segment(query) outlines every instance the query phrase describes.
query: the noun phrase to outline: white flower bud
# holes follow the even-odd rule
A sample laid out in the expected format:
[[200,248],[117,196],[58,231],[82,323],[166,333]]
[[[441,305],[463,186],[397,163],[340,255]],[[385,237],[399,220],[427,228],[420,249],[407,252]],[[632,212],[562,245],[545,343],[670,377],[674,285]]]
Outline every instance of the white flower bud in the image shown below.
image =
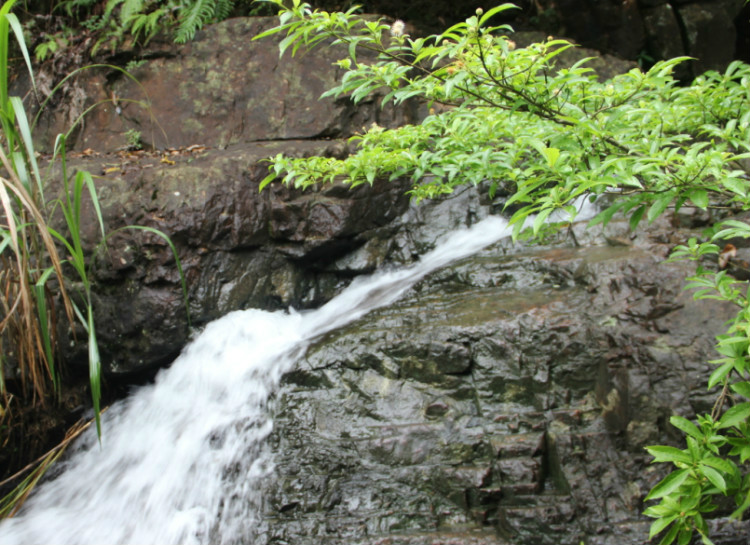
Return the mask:
[[404,35],[405,27],[405,22],[399,19],[394,21],[391,27],[390,31],[393,37],[400,37]]

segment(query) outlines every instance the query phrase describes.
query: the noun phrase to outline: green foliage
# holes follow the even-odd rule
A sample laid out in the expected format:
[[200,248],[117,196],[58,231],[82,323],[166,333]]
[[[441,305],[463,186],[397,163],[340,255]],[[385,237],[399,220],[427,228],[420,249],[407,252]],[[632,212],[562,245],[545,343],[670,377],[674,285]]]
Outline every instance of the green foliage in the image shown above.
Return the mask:
[[[410,176],[414,183],[412,194],[416,199],[429,198],[451,191],[456,185],[492,180],[494,190],[502,187],[513,192],[512,204],[525,205],[513,218],[514,223],[535,212],[544,215],[585,193],[597,195],[615,190],[625,192],[628,198],[619,200],[617,208],[636,212],[636,225],[644,215],[650,222],[669,206],[693,205],[706,208],[709,191],[742,198],[745,171],[726,168],[748,151],[748,88],[741,83],[749,73],[747,66],[735,62],[724,75],[708,74],[688,88],[679,88],[669,74],[679,59],[658,63],[646,74],[637,69],[601,84],[583,62],[558,72],[552,63],[570,44],[556,39],[516,50],[512,41],[497,33],[509,29],[482,27],[490,15],[509,8],[508,4],[457,25],[441,35],[426,39],[386,38],[388,26],[342,14],[313,11],[301,5],[281,13],[281,25],[263,35],[285,32],[281,50],[309,47],[329,38],[348,47],[349,56],[338,63],[345,72],[340,84],[325,95],[340,96],[348,93],[356,103],[377,90],[384,90],[383,104],[419,97],[445,109],[442,113],[429,116],[422,124],[388,132],[375,127],[356,137],[360,152],[345,159],[294,160],[276,157],[273,175],[300,186],[339,178],[355,185],[382,177]],[[368,49],[380,55],[376,62],[358,60],[357,49]],[[609,209],[598,220],[605,223],[618,209]]]
[[162,28],[162,24],[168,14],[167,8],[158,8],[149,13],[138,12],[129,17],[126,24],[130,24],[130,31],[136,41],[141,40],[144,44],[149,42]]
[[135,150],[139,150],[143,148],[142,136],[141,132],[135,129],[128,129],[124,134],[129,148]]
[[[108,0],[104,3],[102,12],[97,14],[95,9],[102,3],[97,0],[65,0],[57,4],[57,12],[64,14],[73,19],[72,24],[80,24],[94,33],[97,39],[92,49],[92,55],[103,48],[114,50],[130,35],[136,42],[147,43],[158,33],[172,33],[176,42],[183,43],[192,39],[197,31],[205,24],[226,19],[242,1],[230,0]],[[50,37],[36,46],[36,55],[38,60],[43,60],[68,44],[64,32],[61,32]]]
[[194,0],[191,4],[187,5],[181,13],[179,26],[175,35],[175,41],[179,43],[184,43],[192,39],[196,31],[206,23],[212,20],[220,20],[226,17],[231,11],[233,4],[233,0]]
[[113,52],[125,44],[134,43],[146,44],[158,34],[171,35],[176,42],[183,43],[192,40],[196,32],[206,24],[221,21],[235,14],[258,15],[269,15],[273,13],[269,6],[255,3],[251,0],[64,0],[56,3],[53,15],[57,28],[63,29],[53,33],[39,32],[34,27],[30,31],[30,35],[38,34],[39,38],[35,44],[35,58],[40,62],[64,50],[71,44],[77,42],[72,38],[83,31],[93,38],[90,52],[92,56],[104,50]]
[[38,44],[35,49],[35,57],[37,62],[41,62],[68,46],[69,42],[64,33],[54,35],[50,36],[49,35],[47,40]]
[[[29,123],[21,100],[8,94],[8,46],[12,27],[30,72],[31,65],[18,21],[10,11],[15,0],[9,0],[0,9],[0,124],[2,128],[3,145],[0,149],[0,159],[6,171],[5,177],[0,177],[0,200],[4,220],[0,227],[0,258],[4,270],[0,300],[6,318],[0,323],[0,341],[9,338],[14,344],[22,379],[36,398],[43,398],[47,376],[55,389],[58,384],[58,375],[51,347],[50,336],[54,334],[54,324],[49,310],[54,302],[44,290],[51,271],[62,277],[62,262],[48,229],[40,203],[44,200],[42,179],[34,152]],[[69,318],[73,319],[73,308],[64,286],[61,286],[61,295],[64,308]],[[4,378],[4,353],[0,350],[0,379]],[[7,392],[5,381],[0,380],[0,392],[5,396]]]
[[[617,214],[628,215],[631,228],[683,207],[737,211],[750,209],[750,179],[740,163],[750,157],[750,66],[734,61],[723,74],[708,72],[688,86],[679,86],[670,73],[682,59],[657,62],[646,73],[637,68],[602,83],[583,60],[568,68],[558,68],[556,59],[572,44],[554,39],[517,49],[507,26],[490,26],[490,18],[514,7],[508,3],[478,14],[434,37],[411,38],[399,27],[356,17],[353,10],[330,14],[295,0],[289,8],[283,0],[270,0],[279,10],[279,25],[256,38],[281,34],[280,54],[324,44],[340,45],[343,57],[337,64],[343,73],[340,83],[323,96],[349,96],[356,103],[380,93],[383,105],[421,99],[433,109],[421,123],[388,130],[374,125],[352,139],[357,151],[347,157],[273,158],[261,189],[276,179],[300,188],[337,180],[354,186],[380,179],[409,178],[412,183],[411,196],[416,200],[439,197],[460,185],[490,181],[492,197],[502,191],[515,235],[538,237],[552,229],[543,223],[555,209],[563,208],[576,215],[572,204],[577,197],[609,195],[608,204],[590,225],[607,224]],[[732,497],[738,518],[750,507],[750,477],[745,464],[750,457],[750,307],[746,282],[739,282],[715,264],[722,239],[750,236],[750,224],[732,218],[714,227],[706,240],[693,239],[675,249],[672,259],[695,259],[697,272],[687,280],[697,299],[728,300],[740,310],[717,341],[718,360],[708,385],[719,390],[713,411],[693,422],[675,415],[670,422],[686,436],[686,449],[657,445],[647,448],[655,462],[671,464],[676,468],[649,493],[647,500],[659,501],[644,512],[654,520],[649,537],[662,535],[661,544],[688,543],[697,531],[704,543],[710,543],[705,517],[716,510],[715,496]]]

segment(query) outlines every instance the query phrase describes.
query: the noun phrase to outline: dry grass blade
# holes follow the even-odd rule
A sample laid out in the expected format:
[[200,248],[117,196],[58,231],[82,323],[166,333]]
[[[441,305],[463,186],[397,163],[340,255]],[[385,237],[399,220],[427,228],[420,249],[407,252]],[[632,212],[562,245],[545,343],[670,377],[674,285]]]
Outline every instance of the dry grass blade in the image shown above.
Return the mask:
[[[59,255],[40,212],[23,186],[11,170],[10,179],[0,177],[0,198],[9,233],[9,245],[14,255],[14,270],[5,293],[6,301],[13,300],[10,310],[16,311],[8,314],[0,324],[0,335],[9,326],[8,321],[12,316],[17,323],[15,327],[15,344],[19,363],[26,372],[21,374],[23,383],[30,381],[36,399],[43,400],[47,390],[45,377],[51,373],[52,363],[44,349],[45,343],[37,320],[45,320],[46,316],[37,316],[37,307],[32,289],[33,277],[40,274],[32,270],[28,241],[27,226],[18,224],[17,218],[29,215],[33,218],[33,224],[40,234],[45,248],[45,256],[51,263],[60,278],[62,278],[62,269]],[[73,315],[72,307],[64,286],[61,281],[60,286],[60,295],[71,320]],[[7,163],[7,158],[0,148],[0,159]],[[14,207],[15,203],[21,209],[17,211]]]
[[[7,486],[25,475],[27,476],[7,494],[0,499],[0,519],[13,516],[17,513],[36,485],[52,464],[62,455],[69,444],[93,424],[95,420],[93,419],[86,422],[80,421],[68,430],[63,440],[48,452],[8,478],[0,482],[0,488]],[[105,412],[108,408],[104,408],[101,412]]]
[[[44,391],[43,381],[40,382],[36,357],[27,357],[34,354],[35,338],[35,329],[30,322],[34,317],[30,288],[28,281],[28,265],[26,242],[19,239],[19,232],[15,215],[6,186],[9,182],[5,179],[0,179],[0,197],[10,233],[10,243],[15,259],[15,269],[14,280],[17,284],[14,300],[13,309],[19,309],[18,315],[21,323],[17,329],[19,335],[16,335],[17,349],[19,353],[19,361],[23,362],[29,373],[35,395],[40,398]],[[16,313],[8,315],[3,324]],[[22,380],[26,381],[26,376],[22,376]]]
[[[47,226],[45,219],[26,190],[23,184],[14,171],[4,151],[0,147],[0,160],[10,174],[9,178],[14,183],[6,184],[21,200],[25,209],[31,214],[44,244],[45,249],[48,253],[48,256],[58,278],[64,278],[60,259],[55,244]],[[75,322],[72,304],[66,290],[63,281],[60,284],[60,292],[67,315],[71,323]]]

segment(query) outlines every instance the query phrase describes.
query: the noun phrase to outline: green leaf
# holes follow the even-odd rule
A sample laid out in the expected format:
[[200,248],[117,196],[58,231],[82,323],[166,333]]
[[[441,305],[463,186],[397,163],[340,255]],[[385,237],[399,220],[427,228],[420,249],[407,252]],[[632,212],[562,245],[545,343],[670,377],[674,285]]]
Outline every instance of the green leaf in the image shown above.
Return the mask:
[[692,538],[693,531],[691,528],[681,527],[678,536],[678,545],[688,545]]
[[746,421],[750,418],[750,402],[746,402],[733,406],[724,413],[719,421],[719,429],[722,429],[735,426]]
[[605,226],[610,222],[614,215],[616,213],[623,208],[624,205],[626,204],[624,200],[618,200],[610,206],[601,212],[596,216],[589,222],[589,227],[592,227],[600,223]]
[[737,469],[732,462],[726,459],[717,457],[708,457],[702,459],[700,463],[709,466],[718,470],[726,474],[731,475],[735,473]]
[[34,291],[40,328],[42,335],[45,356],[47,360],[47,365],[53,385],[56,390],[59,386],[55,364],[51,333],[48,328],[49,318],[47,311],[46,296],[45,287],[48,280],[55,271],[53,267],[49,267],[42,274],[34,285]]
[[649,446],[645,448],[654,458],[653,462],[679,462],[687,464],[691,464],[693,462],[693,458],[685,451],[669,446],[658,445],[656,446]]
[[685,433],[697,439],[701,439],[703,435],[700,431],[697,426],[690,421],[682,417],[678,416],[672,416],[670,419],[670,423],[675,427],[679,429]]
[[273,172],[268,175],[260,182],[259,187],[259,192],[263,190],[266,186],[272,182],[277,178],[277,173]]
[[676,519],[678,518],[679,514],[674,514],[669,516],[656,519],[651,525],[649,532],[649,541],[655,536],[665,529],[670,524]]
[[35,154],[31,131],[26,115],[22,101],[19,97],[14,96],[9,99],[26,150],[25,156],[28,160],[31,166],[32,172],[37,183],[38,190],[43,199],[43,186]]
[[[5,16],[9,24],[15,35],[19,47],[27,67],[27,71],[31,80],[32,88],[36,90],[36,85],[32,65],[25,41],[23,27],[15,14],[11,13],[7,13]],[[5,2],[11,5],[15,3],[15,0],[11,2]]]
[[631,216],[629,222],[629,226],[632,231],[636,229],[641,220],[646,209],[645,205],[641,205]]
[[750,400],[750,382],[744,381],[743,382],[739,382],[731,384],[731,389],[736,393]]
[[750,508],[750,490],[749,488],[744,497],[742,502],[737,509],[731,514],[730,518],[738,520],[741,519],[747,509]]
[[544,224],[548,216],[552,213],[553,209],[551,208],[547,208],[540,211],[537,216],[534,220],[532,229],[534,234],[536,235]]
[[709,378],[708,383],[708,389],[712,388],[724,380],[728,375],[734,368],[734,361],[731,360],[723,364],[713,371]]
[[519,7],[511,3],[506,3],[490,9],[482,15],[479,21],[479,25],[482,26],[492,17],[498,13],[511,9],[519,9]]
[[559,158],[560,154],[560,150],[554,147],[550,147],[543,150],[544,155],[547,161],[548,166],[554,169],[555,166]]
[[670,494],[679,488],[690,476],[690,470],[686,468],[672,472],[668,475],[652,488],[648,495],[646,496],[645,501],[661,498]]
[[750,225],[741,221],[731,220],[726,220],[720,223],[722,230],[718,231],[712,238],[712,240],[738,236],[745,238],[750,237]]
[[701,473],[717,488],[723,493],[726,493],[726,485],[725,481],[719,472],[712,468],[705,465],[702,462],[699,466]]
[[706,209],[708,205],[708,192],[703,189],[694,189],[687,192],[687,196],[695,206],[701,209]]
[[669,192],[661,195],[655,200],[649,209],[647,216],[648,221],[651,223],[659,216],[663,213],[672,201],[673,200],[673,196],[671,192]]
[[679,524],[673,524],[669,531],[660,542],[659,545],[670,545],[675,539],[681,527]]
[[93,316],[93,309],[89,304],[87,307],[87,314],[86,329],[88,336],[89,369],[90,379],[90,383],[97,433],[101,441],[101,412],[100,408],[101,388],[101,363]]
[[102,213],[93,178],[90,172],[84,170],[76,172],[75,182],[77,186],[85,185],[89,192],[94,210],[100,229],[102,237],[105,237],[105,228]]
[[742,197],[746,197],[747,195],[748,186],[747,182],[733,178],[726,178],[721,180],[721,184],[730,191]]

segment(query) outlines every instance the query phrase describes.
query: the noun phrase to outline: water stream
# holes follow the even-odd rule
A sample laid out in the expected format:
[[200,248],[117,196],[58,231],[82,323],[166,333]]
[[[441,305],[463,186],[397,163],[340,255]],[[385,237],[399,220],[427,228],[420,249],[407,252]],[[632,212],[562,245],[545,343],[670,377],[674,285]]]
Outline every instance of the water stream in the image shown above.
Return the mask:
[[71,456],[55,470],[60,475],[40,486],[17,517],[0,524],[0,543],[5,545],[102,544],[168,544],[237,543],[249,538],[257,520],[258,480],[272,470],[272,462],[263,447],[273,425],[266,405],[285,371],[290,369],[315,338],[359,318],[371,310],[392,303],[419,279],[448,263],[470,255],[511,233],[504,219],[491,216],[470,229],[453,234],[413,266],[358,279],[322,308],[302,313],[294,312],[235,311],[208,325],[171,366],[159,374],[153,384],[136,390],[130,397],[112,406],[103,416],[103,435],[101,448],[92,429],[76,443]]

